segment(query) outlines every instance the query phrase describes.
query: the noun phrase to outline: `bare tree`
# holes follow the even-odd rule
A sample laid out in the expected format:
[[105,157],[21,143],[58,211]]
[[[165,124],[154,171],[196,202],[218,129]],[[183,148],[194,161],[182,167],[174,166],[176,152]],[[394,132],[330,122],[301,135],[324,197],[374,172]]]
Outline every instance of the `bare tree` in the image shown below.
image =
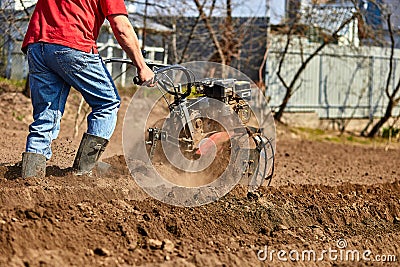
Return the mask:
[[281,121],[282,116],[289,101],[295,91],[295,87],[298,82],[301,75],[307,67],[311,60],[323,50],[327,45],[336,41],[339,33],[342,29],[355,19],[355,14],[343,22],[332,34],[324,36],[321,40],[321,44],[305,59],[302,57],[301,65],[297,69],[293,77],[290,81],[286,81],[284,76],[281,73],[283,65],[291,43],[292,39],[295,34],[299,34],[298,30],[303,28],[305,26],[299,25],[300,17],[296,14],[291,20],[289,24],[289,29],[287,33],[286,43],[281,56],[277,73],[278,78],[284,87],[286,91],[283,99],[280,105],[278,110],[275,114],[274,117],[277,121]]
[[[209,32],[212,39],[214,45],[218,53],[221,60],[221,62],[224,66],[226,63],[226,58],[224,52],[217,35],[214,29],[213,28],[209,17],[207,17],[204,11],[203,7],[200,3],[199,0],[193,0],[199,12],[199,16],[206,26]],[[228,0],[229,4],[231,2]]]
[[[201,13],[198,13],[200,14],[196,17],[195,22],[191,28],[190,31],[189,35],[186,41],[183,49],[181,53],[180,60],[179,58],[178,63],[182,63],[184,61],[185,57],[186,54],[189,48],[190,43],[194,35],[199,22],[200,22],[201,18]],[[203,8],[206,3],[207,0],[204,0],[201,6],[201,10]],[[208,15],[209,19],[211,17],[213,8],[211,10],[209,16]],[[215,5],[215,0],[213,0],[213,2],[212,7],[216,6]],[[175,48],[176,50],[176,47]]]
[[[231,65],[233,59],[238,57],[238,53],[241,46],[241,41],[243,37],[241,32],[235,34],[233,17],[232,16],[232,4],[231,0],[226,0],[226,15],[223,23],[220,24],[219,29],[220,27],[221,37],[220,45],[222,51],[215,53],[210,57],[210,61],[217,62],[228,65]],[[221,52],[223,53],[221,57]]]
[[[237,1],[227,0],[186,0],[188,1],[175,2],[169,1],[168,8],[172,10],[170,15],[165,15],[167,9],[159,9],[157,15],[153,14],[157,21],[177,30],[169,36],[169,48],[170,62],[177,63],[181,63],[185,61],[203,60],[217,62],[235,67],[245,72],[255,80],[258,80],[258,73],[260,64],[262,63],[266,40],[266,27],[265,18],[239,18],[234,16],[235,8],[243,8],[243,4],[239,6]],[[182,9],[187,11],[183,15],[178,14]]]
[[389,34],[391,41],[390,51],[389,70],[387,77],[387,80],[385,88],[385,94],[388,100],[385,113],[383,117],[379,119],[379,120],[372,128],[367,135],[369,137],[375,137],[381,128],[392,116],[393,109],[400,103],[400,77],[398,80],[392,91],[390,85],[393,78],[394,72],[394,53],[395,45],[394,34],[391,19],[392,14],[388,13],[386,22],[388,27]]

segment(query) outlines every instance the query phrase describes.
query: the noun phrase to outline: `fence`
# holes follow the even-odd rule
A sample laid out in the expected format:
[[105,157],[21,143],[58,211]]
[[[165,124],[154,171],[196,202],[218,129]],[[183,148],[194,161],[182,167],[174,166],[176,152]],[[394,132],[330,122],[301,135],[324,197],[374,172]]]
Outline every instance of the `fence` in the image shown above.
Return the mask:
[[[311,60],[295,85],[293,94],[286,108],[285,112],[316,112],[320,118],[327,119],[372,118],[380,117],[384,114],[388,100],[385,91],[389,69],[390,50],[385,48],[361,48],[353,49],[349,47],[329,46]],[[286,91],[277,75],[279,63],[284,45],[277,42],[270,50],[267,65],[267,96],[271,98],[269,105],[275,110],[281,103]],[[283,78],[289,83],[302,62],[315,50],[317,46],[300,49],[300,44],[291,48],[286,55],[281,71]],[[390,91],[391,93],[400,77],[400,50],[396,49],[393,67],[393,73],[390,83]],[[393,111],[394,116],[400,116],[400,108],[398,105]]]

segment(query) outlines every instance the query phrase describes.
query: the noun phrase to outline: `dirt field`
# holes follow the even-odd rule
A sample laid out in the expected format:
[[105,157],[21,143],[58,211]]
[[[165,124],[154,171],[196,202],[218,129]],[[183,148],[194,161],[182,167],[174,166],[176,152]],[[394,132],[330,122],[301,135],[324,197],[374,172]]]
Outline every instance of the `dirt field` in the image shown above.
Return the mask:
[[[60,138],[53,143],[54,156],[48,163],[47,176],[44,180],[19,178],[20,169],[12,164],[20,161],[31,116],[30,101],[19,93],[2,92],[0,98],[0,266],[287,266],[398,266],[400,258],[400,148],[398,142],[386,147],[381,143],[358,144],[351,142],[345,144],[323,141],[312,141],[281,126],[278,127],[276,173],[270,187],[262,188],[255,194],[247,194],[246,189],[239,186],[226,196],[214,203],[196,208],[183,208],[166,205],[148,197],[135,183],[125,165],[121,145],[121,123],[102,159],[113,165],[113,172],[105,176],[74,177],[65,170],[72,164],[84,126],[80,127],[79,137],[73,138],[74,112],[79,99],[72,95],[63,120]],[[121,122],[128,99],[124,98],[119,121]]]

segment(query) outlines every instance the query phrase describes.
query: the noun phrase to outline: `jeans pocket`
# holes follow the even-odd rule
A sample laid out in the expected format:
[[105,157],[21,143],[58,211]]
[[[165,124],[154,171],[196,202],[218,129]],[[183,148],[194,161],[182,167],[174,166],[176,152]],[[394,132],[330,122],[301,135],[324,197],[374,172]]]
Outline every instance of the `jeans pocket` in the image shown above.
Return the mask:
[[72,49],[64,49],[55,52],[56,59],[58,63],[64,71],[64,72],[69,73],[80,72],[84,70],[88,65],[87,58],[85,54],[79,51]]
[[27,50],[27,55],[29,70],[29,74],[36,74],[45,72],[43,68],[40,59],[37,57],[39,56],[36,52],[34,47],[31,47],[34,45],[30,45]]

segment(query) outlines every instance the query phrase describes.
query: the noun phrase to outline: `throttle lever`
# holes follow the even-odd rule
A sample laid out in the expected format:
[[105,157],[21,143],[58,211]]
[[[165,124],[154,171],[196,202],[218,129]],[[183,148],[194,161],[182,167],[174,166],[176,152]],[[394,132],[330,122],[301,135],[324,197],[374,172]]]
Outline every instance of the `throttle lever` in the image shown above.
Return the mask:
[[142,82],[139,77],[140,76],[135,76],[133,79],[133,83],[136,85],[141,85],[142,83]]

